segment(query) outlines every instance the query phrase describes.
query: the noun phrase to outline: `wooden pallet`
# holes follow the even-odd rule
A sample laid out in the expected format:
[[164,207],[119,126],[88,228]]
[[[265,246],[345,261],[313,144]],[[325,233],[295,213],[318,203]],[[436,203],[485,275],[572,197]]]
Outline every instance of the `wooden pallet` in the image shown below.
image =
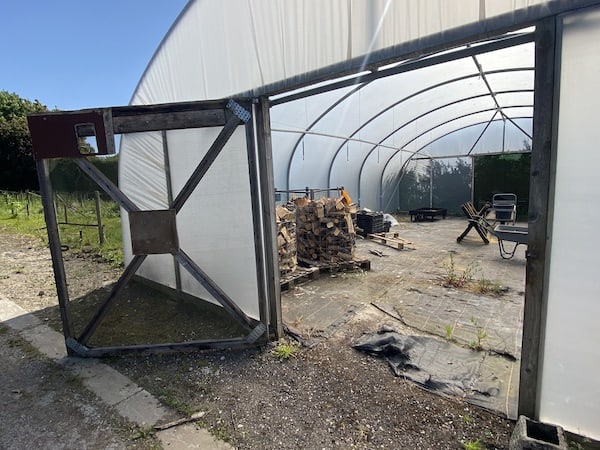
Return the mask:
[[308,266],[318,268],[321,273],[334,273],[358,269],[366,270],[366,271],[370,270],[370,260],[364,259],[365,260],[354,259],[328,263],[328,262],[306,260],[302,258],[298,258],[298,263]]
[[404,246],[409,243],[409,242],[399,237],[399,235],[396,231],[392,233],[384,233],[368,234],[367,238],[376,242],[383,245],[400,250],[404,249]]
[[317,267],[305,267],[297,266],[295,271],[280,275],[280,282],[281,292],[283,292],[292,289],[293,287],[315,279],[319,278],[320,274],[320,269]]

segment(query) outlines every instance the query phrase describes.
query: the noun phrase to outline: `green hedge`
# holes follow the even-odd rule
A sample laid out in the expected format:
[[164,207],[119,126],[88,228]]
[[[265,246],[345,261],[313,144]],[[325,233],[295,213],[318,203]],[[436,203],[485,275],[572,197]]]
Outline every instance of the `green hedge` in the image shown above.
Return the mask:
[[512,193],[516,194],[518,203],[517,210],[517,215],[519,219],[525,219],[528,213],[528,209],[530,174],[530,169],[531,153],[513,153],[511,154],[501,155],[479,156],[475,157],[474,201],[477,208],[481,207],[487,202],[491,202],[494,194],[499,193]]
[[[57,159],[50,162],[51,179],[54,192],[92,192],[100,190],[96,183],[80,170],[76,164],[70,159]],[[118,155],[107,157],[95,157],[89,159],[93,164],[116,185],[118,185]]]

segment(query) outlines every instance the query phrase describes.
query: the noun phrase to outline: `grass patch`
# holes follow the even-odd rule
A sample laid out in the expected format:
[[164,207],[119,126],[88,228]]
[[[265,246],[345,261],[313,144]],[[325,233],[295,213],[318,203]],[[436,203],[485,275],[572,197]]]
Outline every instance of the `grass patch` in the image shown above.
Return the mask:
[[222,423],[217,426],[211,429],[211,431],[214,437],[218,440],[219,440],[230,443],[232,439],[232,433],[229,427]]
[[[104,240],[101,245],[97,224],[96,202],[93,195],[59,193],[56,198],[57,219],[61,244],[66,246],[75,253],[91,253],[99,255],[115,267],[119,267],[123,265],[120,211],[119,207],[113,200],[101,199],[99,203]],[[37,194],[25,192],[21,193],[1,192],[0,197],[0,228],[13,233],[33,237],[39,240],[41,245],[47,245],[48,241],[41,197]]]
[[[37,348],[24,339],[17,335],[13,335],[8,337],[7,343],[9,347],[13,348],[17,348],[25,354],[25,356],[36,359],[42,358],[42,355]],[[5,335],[9,333],[9,329],[4,329],[0,334]]]
[[181,398],[177,389],[173,389],[165,386],[157,389],[157,397],[167,406],[179,412],[185,416],[190,416],[196,412],[196,408],[190,404],[188,402],[186,398]]

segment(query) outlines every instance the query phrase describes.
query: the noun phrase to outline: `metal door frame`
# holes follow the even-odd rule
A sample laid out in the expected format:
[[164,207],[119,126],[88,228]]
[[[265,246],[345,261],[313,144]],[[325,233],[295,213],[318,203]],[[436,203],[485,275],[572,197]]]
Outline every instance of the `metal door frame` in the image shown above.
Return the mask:
[[[28,119],[36,161],[64,334],[68,353],[72,355],[95,357],[134,351],[163,351],[167,350],[240,348],[263,344],[271,337],[278,339],[282,334],[279,275],[276,265],[276,242],[274,212],[274,200],[268,100],[264,99],[236,99],[141,106],[116,107],[64,112],[54,112],[30,115]],[[259,321],[247,316],[225,292],[179,245],[176,217],[230,138],[240,125],[245,127],[254,240],[259,307]],[[69,305],[69,296],[48,163],[52,158],[70,158],[129,215],[133,257],[107,297],[79,335],[75,335]],[[169,254],[200,283],[213,297],[248,333],[243,337],[238,338],[106,347],[89,347],[88,342],[116,299],[149,254]],[[89,161],[88,156],[80,152],[79,142],[82,137],[95,136],[98,147],[96,155],[115,154],[114,135],[140,132],[161,131],[165,149],[167,130],[222,126],[219,134],[176,198],[169,194],[169,207],[165,210],[143,211]],[[166,175],[169,180],[169,165],[165,164]],[[143,240],[136,237],[144,233]]]

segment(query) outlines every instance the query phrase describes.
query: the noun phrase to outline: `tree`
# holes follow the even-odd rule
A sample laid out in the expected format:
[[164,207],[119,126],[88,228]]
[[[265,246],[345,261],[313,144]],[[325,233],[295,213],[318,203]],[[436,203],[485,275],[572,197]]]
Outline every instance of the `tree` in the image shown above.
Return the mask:
[[26,118],[27,114],[48,111],[48,108],[36,100],[32,102],[22,98],[16,94],[5,91],[0,91],[0,189],[14,191],[29,190],[38,190],[38,182],[32,148],[31,140]]

